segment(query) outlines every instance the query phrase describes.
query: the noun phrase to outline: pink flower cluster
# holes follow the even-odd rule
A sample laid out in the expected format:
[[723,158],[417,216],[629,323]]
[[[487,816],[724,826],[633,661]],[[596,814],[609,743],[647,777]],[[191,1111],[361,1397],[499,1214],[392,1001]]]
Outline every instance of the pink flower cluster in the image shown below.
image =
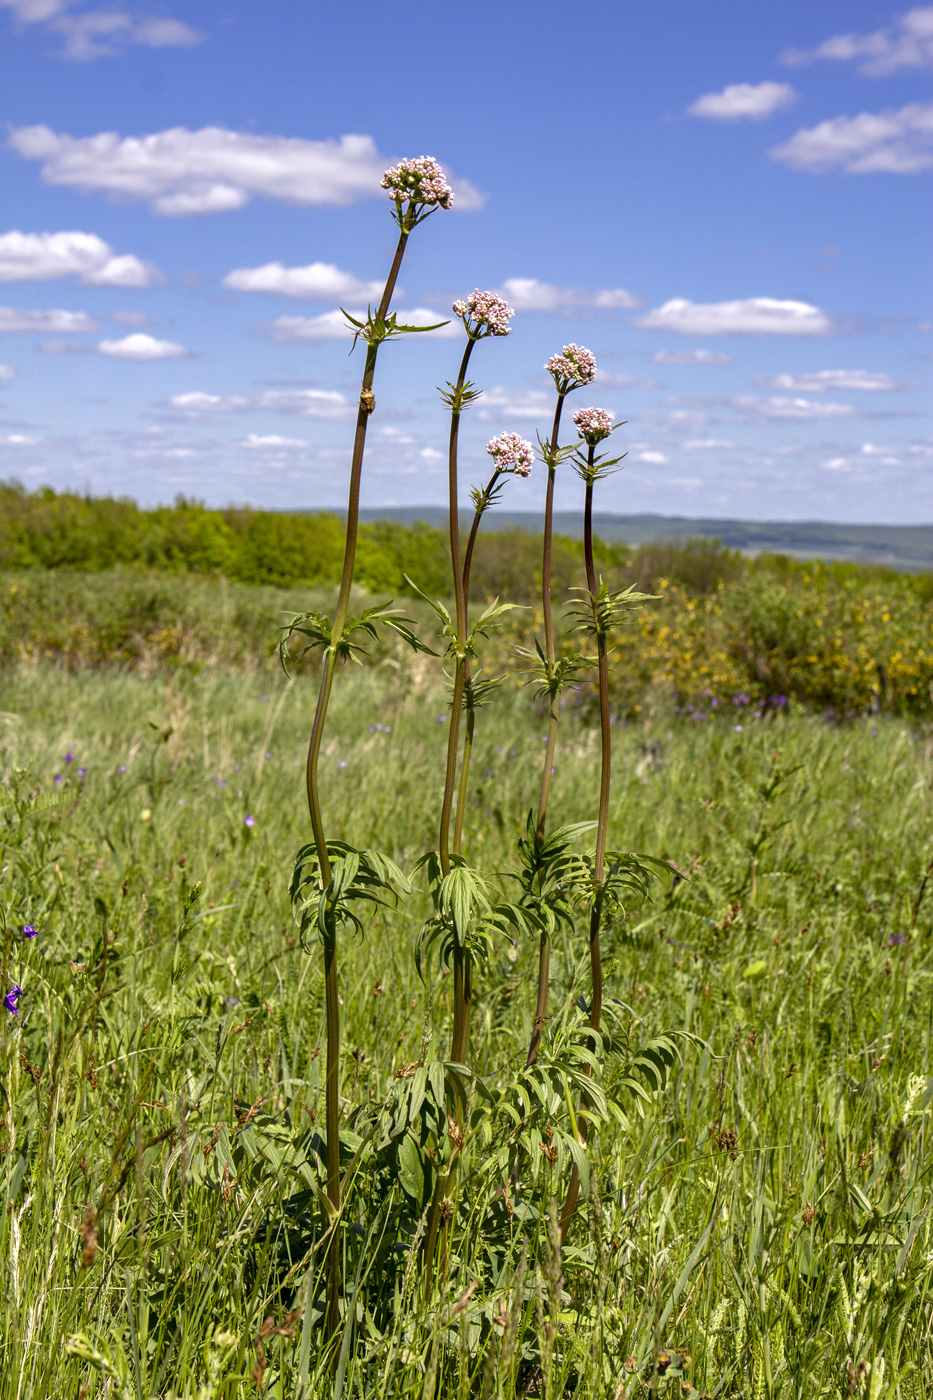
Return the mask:
[[576,387],[588,385],[593,381],[597,368],[594,355],[587,349],[572,343],[563,347],[563,354],[554,354],[544,366],[554,379],[558,392],[565,393]]
[[382,188],[386,189],[394,200],[423,205],[436,205],[450,210],[454,196],[441,167],[433,157],[424,156],[419,158],[405,159],[385,172],[381,181]]
[[589,445],[594,446],[611,434],[612,430],[612,415],[604,410],[592,407],[578,410],[573,416],[573,420],[578,429],[580,435]]
[[475,289],[465,301],[459,300],[454,303],[452,309],[455,315],[462,319],[468,332],[475,340],[487,335],[501,336],[509,334],[511,329],[508,323],[514,312],[505,301],[492,292]]
[[515,433],[503,433],[491,439],[486,446],[486,451],[493,459],[497,470],[504,473],[509,472],[527,478],[531,472],[534,459],[534,450],[532,444]]

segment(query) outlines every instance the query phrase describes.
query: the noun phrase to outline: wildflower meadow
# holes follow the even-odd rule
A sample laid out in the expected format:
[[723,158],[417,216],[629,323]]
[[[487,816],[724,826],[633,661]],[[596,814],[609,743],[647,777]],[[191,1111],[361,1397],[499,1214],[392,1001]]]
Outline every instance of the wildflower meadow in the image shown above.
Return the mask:
[[[463,338],[449,367],[436,341],[448,440],[448,534],[360,527],[360,498],[383,346],[433,327],[400,323],[390,305],[411,238],[440,237],[454,196],[434,159],[403,160],[382,178],[398,240],[378,305],[349,322],[362,366],[345,517],[317,523],[327,563],[288,579],[242,568],[236,582],[195,580],[190,549],[179,573],[59,571],[13,539],[3,582],[0,825],[0,1136],[3,1396],[333,1398],[542,1397],[920,1400],[933,1390],[933,1023],[930,580],[774,560],[750,567],[718,550],[611,553],[592,529],[603,480],[624,466],[626,426],[595,404],[596,358],[567,343],[547,361],[554,413],[533,440],[502,430],[477,462],[461,452],[460,429],[517,318],[499,294],[477,288],[451,306]],[[541,535],[514,542],[516,590],[499,587],[485,512],[518,494],[532,471],[547,479]],[[582,545],[554,538],[554,482],[574,479],[584,520]],[[191,508],[221,553],[231,539]]]

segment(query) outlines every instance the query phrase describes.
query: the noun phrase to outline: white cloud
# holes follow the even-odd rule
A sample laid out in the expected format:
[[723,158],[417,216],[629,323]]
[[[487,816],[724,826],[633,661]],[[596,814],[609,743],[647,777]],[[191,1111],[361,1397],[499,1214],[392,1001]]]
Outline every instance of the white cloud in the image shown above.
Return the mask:
[[835,170],[848,174],[872,174],[877,173],[916,174],[933,166],[933,104],[913,103],[899,109],[826,120],[811,128],[803,128],[787,141],[769,150],[769,158],[793,169],[814,173],[824,173]]
[[12,9],[15,19],[24,24],[40,23],[63,36],[65,41],[62,56],[75,61],[86,61],[117,54],[123,46],[130,44],[148,47],[190,47],[203,41],[204,36],[181,21],[171,18],[149,17],[134,15],[118,10],[89,10],[76,14],[66,13],[71,7],[71,0],[0,0],[0,8]]
[[643,304],[635,296],[621,288],[592,291],[580,288],[561,287],[531,278],[518,277],[506,279],[501,288],[501,294],[516,311],[566,312],[580,308],[591,308],[608,310],[634,308]]
[[240,445],[249,449],[306,449],[310,445],[304,440],[282,436],[274,434],[263,435],[250,432]]
[[314,419],[335,420],[345,419],[353,414],[354,408],[342,394],[336,391],[309,389],[290,389],[286,390],[268,390],[256,395],[219,396],[198,390],[171,396],[168,401],[169,408],[187,418],[202,419],[249,409],[257,409]]
[[484,422],[495,416],[496,420],[505,419],[536,419],[553,414],[553,394],[538,390],[526,391],[515,391],[506,389],[500,386],[484,392],[479,402],[479,416]]
[[287,267],[279,262],[272,262],[259,267],[234,269],[223,280],[223,286],[241,291],[270,293],[299,298],[323,298],[350,301],[378,299],[383,289],[383,283],[378,281],[365,281],[340,269],[334,264],[315,262],[305,266]]
[[597,373],[596,385],[610,387],[656,389],[663,387],[657,380],[620,373],[611,372],[600,369]]
[[755,383],[760,387],[786,391],[797,391],[808,393],[825,391],[829,389],[872,392],[901,390],[907,388],[921,386],[896,382],[887,373],[853,370],[825,370],[809,374],[793,375],[785,373],[773,379],[756,379]]
[[98,350],[101,354],[111,357],[139,362],[146,362],[187,356],[189,352],[183,346],[170,341],[158,339],[144,333],[135,333],[118,340],[105,340],[99,343]]
[[742,334],[827,335],[834,329],[830,317],[817,307],[801,301],[759,297],[716,303],[697,303],[681,298],[670,299],[660,307],[634,319],[633,324],[641,328],[667,330],[685,334],[710,335]]
[[83,284],[92,286],[147,287],[159,278],[158,270],[133,255],[115,255],[110,245],[96,235],[75,231],[52,233],[25,233],[14,230],[0,236],[0,283],[49,280],[60,277],[76,275]]
[[800,66],[820,59],[845,62],[859,60],[859,71],[870,76],[887,76],[899,70],[915,68],[933,68],[933,6],[914,7],[899,18],[894,25],[866,34],[848,33],[832,37],[810,50],[788,50],[781,54],[781,61],[790,66]]
[[720,365],[732,363],[732,357],[722,352],[716,352],[705,349],[695,350],[659,351],[650,356],[653,363],[675,365]]
[[10,381],[16,377],[16,371],[11,367],[5,364],[0,364],[0,381]]
[[697,117],[721,121],[762,120],[795,101],[797,94],[790,84],[766,81],[758,84],[743,83],[726,86],[721,92],[704,94],[687,109],[688,114]]
[[16,447],[31,447],[37,445],[41,439],[26,435],[13,433],[0,437],[0,444]]
[[682,443],[683,448],[687,450],[731,450],[735,449],[737,445],[733,442],[726,440],[720,440],[713,438],[707,438],[705,439],[696,439],[688,440]]
[[655,450],[646,450],[636,453],[634,459],[649,464],[665,465],[669,462],[669,458],[663,453]]
[[130,327],[137,328],[143,327],[150,324],[150,319],[145,313],[127,310],[119,310],[111,314],[110,319],[119,324]]
[[[170,216],[186,216],[240,209],[256,195],[290,204],[346,206],[360,199],[382,195],[380,179],[389,161],[379,153],[370,135],[345,135],[338,140],[315,140],[246,134],[215,126],[192,131],[180,126],[140,137],[122,137],[112,131],[78,139],[38,125],[14,129],[8,143],[23,158],[42,162],[42,177],[46,183],[76,187],[86,192],[100,192],[116,199],[146,201],[153,212]],[[467,181],[453,182],[457,209],[480,208],[483,199]]]
[[0,306],[0,333],[11,332],[62,333],[81,333],[97,330],[98,322],[85,313],[57,309],[53,310],[21,310],[17,308]]
[[[342,312],[336,309],[313,317],[287,316],[276,318],[266,328],[271,339],[276,343],[284,344],[331,340],[349,340],[353,333]],[[420,326],[437,325],[439,318],[438,312],[422,307],[417,307],[409,310],[399,310],[397,314],[399,324]],[[463,337],[461,324],[455,320],[449,320],[436,330],[423,333],[439,338],[458,339]],[[365,319],[365,311],[357,308],[349,311],[358,319]]]
[[853,416],[858,412],[853,406],[846,404],[780,396],[740,396],[730,401],[745,413],[768,419],[820,420],[835,419]]

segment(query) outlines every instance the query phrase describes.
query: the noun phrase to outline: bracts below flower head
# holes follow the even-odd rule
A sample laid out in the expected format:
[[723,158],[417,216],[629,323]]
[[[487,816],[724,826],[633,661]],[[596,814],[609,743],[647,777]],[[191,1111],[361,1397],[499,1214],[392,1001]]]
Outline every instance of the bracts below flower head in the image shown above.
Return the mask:
[[544,366],[554,381],[558,394],[562,397],[577,388],[590,384],[595,377],[597,367],[594,355],[587,348],[571,343],[564,346],[562,354],[554,354]]
[[491,291],[482,291],[475,289],[465,301],[459,300],[453,303],[452,310],[463,322],[468,335],[473,341],[489,336],[503,336],[509,334],[511,330],[509,322],[514,313],[513,309],[501,298]]
[[512,473],[527,478],[531,472],[534,459],[534,450],[532,444],[515,433],[503,433],[491,439],[486,446],[486,451],[493,459],[497,471],[503,473]]
[[578,429],[580,435],[589,446],[594,446],[609,436],[613,430],[613,415],[604,410],[592,407],[578,410],[573,416],[573,420]]
[[412,228],[437,208],[450,210],[454,196],[443,170],[432,156],[404,159],[383,174],[381,184],[396,204],[396,221],[404,228]]

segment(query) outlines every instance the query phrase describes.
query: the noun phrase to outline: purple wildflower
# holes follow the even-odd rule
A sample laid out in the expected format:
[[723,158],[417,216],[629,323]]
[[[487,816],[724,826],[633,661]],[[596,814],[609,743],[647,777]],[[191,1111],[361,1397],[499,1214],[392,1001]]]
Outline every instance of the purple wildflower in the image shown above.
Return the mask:
[[83,777],[87,772],[87,767],[83,767],[77,770],[77,777]]
[[124,773],[128,770],[126,770],[126,765],[120,765],[119,770],[120,773]]
[[54,778],[55,784],[61,784],[63,780],[62,775],[58,774]]
[[64,756],[63,763],[71,763],[74,759],[74,754],[70,751]]
[[23,994],[22,988],[15,984],[6,994],[3,999],[3,1005],[6,1010],[14,1015],[19,1015],[19,1010],[17,1003]]
[[504,473],[511,473],[527,478],[531,473],[534,457],[534,450],[531,443],[515,433],[503,433],[491,439],[486,446],[486,453],[493,457],[497,471]]
[[906,941],[906,934],[901,931],[896,931],[889,936],[888,941],[889,946],[898,946]]
[[252,828],[255,824],[255,819],[252,814],[248,814],[244,819],[244,825],[248,828]]
[[28,939],[34,939],[37,935],[38,931],[36,927],[32,925],[27,925],[22,928],[23,936]]

